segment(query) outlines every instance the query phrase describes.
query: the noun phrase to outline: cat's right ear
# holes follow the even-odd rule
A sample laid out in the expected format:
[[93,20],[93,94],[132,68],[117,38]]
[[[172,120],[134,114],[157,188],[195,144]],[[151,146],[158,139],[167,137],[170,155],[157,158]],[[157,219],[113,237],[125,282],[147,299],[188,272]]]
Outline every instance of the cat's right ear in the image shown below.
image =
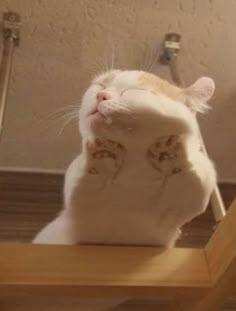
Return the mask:
[[208,102],[213,95],[215,90],[215,84],[213,80],[213,79],[206,77],[201,77],[192,85],[184,90],[185,95],[187,100],[187,104],[192,111],[197,112],[203,113],[208,111],[210,107],[209,108]]

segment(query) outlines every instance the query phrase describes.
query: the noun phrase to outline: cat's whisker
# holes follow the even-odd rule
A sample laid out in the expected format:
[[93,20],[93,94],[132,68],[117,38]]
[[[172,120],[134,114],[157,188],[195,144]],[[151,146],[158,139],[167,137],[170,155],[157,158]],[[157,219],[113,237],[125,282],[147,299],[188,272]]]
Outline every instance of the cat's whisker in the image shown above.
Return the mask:
[[98,62],[98,63],[100,67],[100,71],[102,72],[106,72],[106,65],[104,59],[105,58],[99,57]]
[[153,59],[153,61],[149,69],[149,72],[152,72],[153,68],[158,61],[158,57],[160,56],[156,55]]
[[105,62],[103,58],[99,57],[95,57],[92,62],[89,63],[91,64],[89,64],[91,68],[89,69],[91,70],[87,70],[87,74],[88,72],[92,77],[97,76],[107,71]]
[[153,50],[151,49],[149,49],[149,57],[146,69],[144,70],[148,72],[149,72],[151,65],[153,61]]
[[138,67],[140,71],[143,71],[144,70],[144,66],[145,58],[144,56],[139,63]]
[[77,118],[79,121],[79,114],[74,112],[70,112],[72,113],[63,114],[65,115],[58,117],[57,119],[51,120],[47,120],[50,121],[45,124],[44,125],[44,129],[47,130],[60,126],[61,129],[61,123],[63,122],[67,122],[67,120],[72,119],[73,119]]
[[153,48],[151,54],[152,56],[150,60],[149,67],[147,69],[148,72],[152,72],[152,70],[154,66],[158,61],[159,56],[155,48]]
[[61,121],[71,116],[76,116],[74,117],[78,116],[78,112],[69,112],[61,116],[56,120],[53,121]]
[[140,63],[140,69],[144,71],[145,71],[146,56],[146,51],[145,51],[142,61]]
[[79,112],[78,105],[72,105],[70,106],[66,106],[59,109],[59,110],[48,115],[40,118],[38,122],[37,121],[37,126],[44,127],[47,129],[54,125],[54,124],[58,122],[62,122],[64,119],[70,117],[68,116],[77,115],[78,117]]
[[78,109],[80,106],[80,104],[75,104],[77,105],[69,105],[61,107],[51,114],[55,113],[69,109]]
[[78,113],[79,110],[76,108],[69,108],[71,109],[66,109],[52,113],[48,115],[43,119],[42,120],[42,121],[46,120],[46,121],[48,120],[49,121],[57,119],[66,115],[70,113]]
[[102,57],[96,58],[98,64],[100,69],[99,71],[102,73],[107,71],[106,66],[105,53]]
[[150,50],[148,49],[146,49],[144,54],[144,58],[142,64],[142,70],[145,71],[146,71],[146,70],[148,66],[147,63],[148,65],[149,60],[150,56],[149,58],[150,55],[149,54]]
[[55,113],[59,113],[70,110],[78,110],[80,106],[78,105],[74,105],[76,106],[67,106],[59,108],[56,112],[55,110]]
[[101,62],[101,58],[96,57],[94,60],[95,61],[91,64],[94,66],[94,70],[96,73],[101,72],[105,71],[104,70],[104,67]]
[[105,54],[103,57],[99,56],[96,57],[95,60],[97,67],[98,65],[99,71],[104,72],[106,71],[106,64],[104,58]]
[[107,55],[105,55],[105,61],[106,71],[109,71],[109,65]]
[[113,69],[111,69],[113,65],[112,62],[113,62],[112,57],[113,57],[112,52],[112,46],[110,46],[110,42],[107,46],[107,49],[106,47],[104,54],[105,52],[105,57],[106,71],[110,71]]
[[76,116],[67,116],[67,117],[60,120],[56,120],[61,122],[57,123],[59,122],[52,122],[47,124],[47,126],[45,126],[46,131],[47,130],[51,129],[55,129],[57,133],[59,128],[59,131],[63,126],[64,122],[68,122],[66,121],[71,118],[76,118]]
[[86,72],[90,78],[91,77],[92,77],[96,75],[98,71],[96,68],[89,68],[91,69],[87,69]]
[[111,53],[111,63],[110,70],[111,72],[114,68],[114,56],[115,58],[114,51],[114,43],[112,40],[112,43],[111,50],[112,48]]
[[77,118],[77,116],[72,116],[66,120],[59,131],[58,130],[57,136],[60,136],[63,132],[67,125],[69,125],[73,119]]

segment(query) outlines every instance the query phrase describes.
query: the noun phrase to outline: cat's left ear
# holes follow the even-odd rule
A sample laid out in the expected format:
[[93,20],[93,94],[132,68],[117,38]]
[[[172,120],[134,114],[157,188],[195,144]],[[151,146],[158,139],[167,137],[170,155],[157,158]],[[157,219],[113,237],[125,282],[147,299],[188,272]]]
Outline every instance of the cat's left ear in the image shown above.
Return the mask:
[[184,90],[185,95],[187,100],[187,104],[191,110],[195,112],[199,112],[203,113],[208,111],[209,107],[207,103],[210,99],[214,93],[215,89],[215,85],[214,81],[210,78],[206,77],[201,77],[192,85]]

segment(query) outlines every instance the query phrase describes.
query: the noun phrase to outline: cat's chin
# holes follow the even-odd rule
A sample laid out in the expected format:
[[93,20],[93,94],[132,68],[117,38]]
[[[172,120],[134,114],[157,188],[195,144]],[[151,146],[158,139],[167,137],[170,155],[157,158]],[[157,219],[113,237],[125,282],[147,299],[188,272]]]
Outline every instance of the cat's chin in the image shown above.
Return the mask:
[[96,112],[90,115],[89,115],[88,119],[91,127],[94,128],[95,126],[95,128],[105,125],[110,125],[112,123],[112,119],[108,116],[106,116],[102,114],[98,111],[96,111]]

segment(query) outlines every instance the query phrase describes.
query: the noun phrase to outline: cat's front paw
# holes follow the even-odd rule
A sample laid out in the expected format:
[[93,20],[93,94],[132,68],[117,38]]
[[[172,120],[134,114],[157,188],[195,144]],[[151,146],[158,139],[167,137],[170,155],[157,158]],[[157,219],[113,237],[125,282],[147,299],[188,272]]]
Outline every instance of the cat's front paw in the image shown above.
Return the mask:
[[151,145],[147,151],[147,157],[149,162],[153,168],[163,175],[168,176],[180,173],[183,169],[184,157],[183,146],[180,137],[176,135],[170,135],[172,136],[167,136],[159,138],[155,143]]
[[115,141],[107,139],[102,139],[98,138],[91,142],[87,142],[86,146],[87,150],[87,153],[89,157],[89,162],[88,173],[94,175],[112,172],[112,173],[117,172],[122,168],[126,154],[126,150],[123,145]]

